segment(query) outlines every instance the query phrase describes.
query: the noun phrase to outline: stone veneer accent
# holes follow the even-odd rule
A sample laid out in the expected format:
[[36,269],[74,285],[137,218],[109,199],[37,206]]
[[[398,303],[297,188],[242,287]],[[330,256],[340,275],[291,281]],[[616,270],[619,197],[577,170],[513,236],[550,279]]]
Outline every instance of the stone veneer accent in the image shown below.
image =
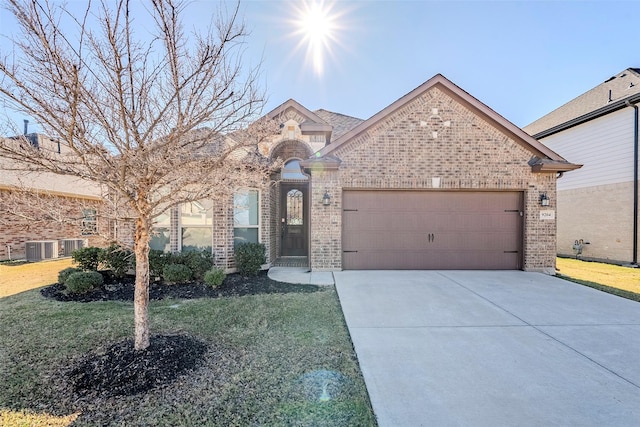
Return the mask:
[[[342,211],[342,189],[423,189],[427,191],[466,190],[524,191],[524,270],[555,273],[555,256],[556,220],[540,220],[540,193],[546,192],[552,203],[544,210],[555,210],[555,173],[533,173],[528,163],[533,153],[512,139],[438,88],[432,87],[421,95],[353,139],[337,147],[331,154],[343,161],[337,171],[312,170],[311,227],[311,268],[315,271],[342,269],[341,227]],[[326,189],[332,197],[331,206],[322,206],[321,200]],[[432,177],[440,177],[440,188],[432,188]]]

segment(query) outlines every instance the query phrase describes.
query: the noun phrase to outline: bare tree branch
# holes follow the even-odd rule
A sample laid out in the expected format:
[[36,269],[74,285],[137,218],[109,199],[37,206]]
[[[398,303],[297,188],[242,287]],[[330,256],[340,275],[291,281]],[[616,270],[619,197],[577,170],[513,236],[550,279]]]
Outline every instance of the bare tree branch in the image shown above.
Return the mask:
[[[14,52],[0,56],[0,96],[10,108],[37,119],[46,134],[59,140],[63,148],[60,153],[32,146],[27,138],[0,139],[0,154],[9,168],[77,177],[105,188],[109,194],[103,198],[112,218],[133,217],[136,222],[135,248],[136,260],[136,348],[146,348],[149,336],[146,306],[148,299],[148,249],[153,219],[171,207],[198,199],[227,196],[239,185],[252,181],[267,182],[270,166],[258,153],[256,145],[277,132],[276,124],[265,121],[250,127],[264,106],[264,95],[258,86],[259,70],[242,68],[241,50],[247,34],[244,25],[238,21],[239,3],[227,14],[220,13],[209,28],[190,37],[185,36],[182,19],[188,4],[180,0],[150,0],[147,6],[128,0],[103,0],[91,2],[78,12],[67,6],[48,0],[6,0],[5,5],[21,27],[21,33],[13,38]],[[148,33],[135,21],[145,15],[154,28]]]

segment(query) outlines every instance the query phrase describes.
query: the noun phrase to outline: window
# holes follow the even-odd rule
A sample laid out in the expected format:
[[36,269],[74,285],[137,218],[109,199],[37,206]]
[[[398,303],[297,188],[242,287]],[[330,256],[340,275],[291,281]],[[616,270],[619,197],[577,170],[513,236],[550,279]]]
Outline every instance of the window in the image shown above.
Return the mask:
[[181,245],[181,251],[206,250],[212,251],[213,239],[213,202],[210,200],[201,200],[183,204],[180,207]]
[[81,231],[81,235],[86,236],[93,235],[97,234],[97,213],[96,209],[83,209],[82,212]]
[[303,194],[300,190],[292,189],[287,194],[286,202],[287,204],[287,225],[304,225],[303,200]]
[[281,174],[282,179],[297,180],[308,180],[308,176],[304,175],[300,166],[300,161],[296,159],[293,159],[286,162],[282,169]]
[[170,210],[163,213],[156,218],[153,223],[150,244],[149,243],[150,249],[157,250],[161,250],[165,252],[170,252],[170,221],[171,217]]
[[259,194],[258,190],[243,189],[236,192],[234,196],[234,247],[241,243],[259,243]]

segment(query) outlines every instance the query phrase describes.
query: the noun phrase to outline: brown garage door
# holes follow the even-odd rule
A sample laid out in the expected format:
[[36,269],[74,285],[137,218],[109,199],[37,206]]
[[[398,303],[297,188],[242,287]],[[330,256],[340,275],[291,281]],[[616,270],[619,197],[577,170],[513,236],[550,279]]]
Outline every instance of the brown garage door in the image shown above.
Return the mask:
[[520,269],[522,261],[522,216],[523,196],[521,192],[372,191],[371,191],[351,191],[343,192],[343,269]]

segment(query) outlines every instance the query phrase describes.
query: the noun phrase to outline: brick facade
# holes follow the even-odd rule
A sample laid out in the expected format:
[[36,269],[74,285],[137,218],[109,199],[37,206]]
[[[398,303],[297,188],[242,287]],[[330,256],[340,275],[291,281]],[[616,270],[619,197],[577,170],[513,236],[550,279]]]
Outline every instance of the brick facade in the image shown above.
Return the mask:
[[[311,269],[320,271],[341,269],[342,189],[422,189],[427,191],[476,190],[498,190],[521,191],[525,194],[524,219],[524,270],[554,272],[555,256],[556,221],[552,219],[540,219],[540,194],[544,192],[551,200],[551,205],[544,210],[555,210],[555,173],[533,173],[529,161],[533,155],[530,150],[435,86],[380,121],[330,152],[342,161],[337,171],[312,171]],[[332,197],[331,206],[322,206],[322,197],[326,190]],[[433,188],[433,178],[439,178],[439,188]]]
[[[100,202],[56,196],[55,203],[61,211],[66,222],[50,221],[36,221],[26,220],[16,215],[4,215],[0,222],[0,260],[13,259],[26,259],[26,241],[80,239],[85,240],[86,245],[95,246],[104,245],[112,231],[109,222],[100,217]],[[98,214],[98,235],[88,236],[82,235],[82,212],[83,208],[95,208]],[[32,213],[26,212],[27,215],[37,217],[42,214],[35,207]],[[59,246],[59,255],[63,255]],[[7,190],[0,190],[2,192]]]

